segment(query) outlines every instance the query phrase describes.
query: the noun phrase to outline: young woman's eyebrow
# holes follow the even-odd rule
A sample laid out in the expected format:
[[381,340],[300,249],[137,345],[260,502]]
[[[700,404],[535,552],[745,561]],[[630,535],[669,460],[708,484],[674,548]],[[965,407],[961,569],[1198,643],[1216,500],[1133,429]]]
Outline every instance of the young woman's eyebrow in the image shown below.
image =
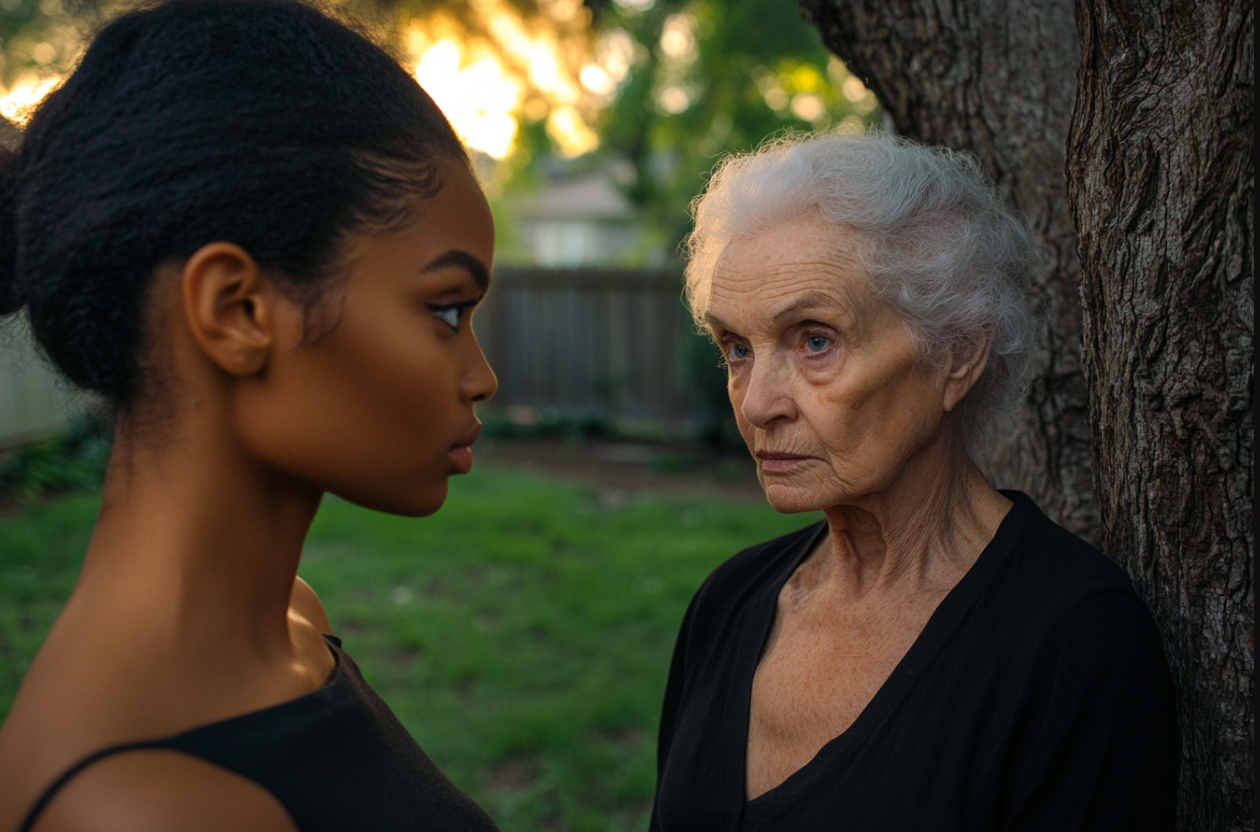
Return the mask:
[[466,270],[480,289],[487,290],[490,282],[489,271],[483,263],[471,254],[461,250],[450,250],[431,261],[423,268],[422,273],[429,273],[441,270],[452,266]]

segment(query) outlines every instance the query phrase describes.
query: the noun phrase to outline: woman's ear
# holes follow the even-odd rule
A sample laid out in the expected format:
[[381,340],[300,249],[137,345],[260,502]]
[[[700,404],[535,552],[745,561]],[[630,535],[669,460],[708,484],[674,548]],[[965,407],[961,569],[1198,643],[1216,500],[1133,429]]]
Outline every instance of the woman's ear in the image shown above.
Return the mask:
[[265,367],[276,338],[275,327],[276,305],[280,300],[274,286],[249,253],[235,243],[215,242],[203,246],[188,259],[182,268],[181,287],[184,311],[192,334],[206,356],[231,376],[246,376],[256,374]]
[[980,338],[967,345],[961,350],[952,351],[948,354],[942,405],[946,412],[950,412],[959,404],[980,378],[987,364],[992,342],[992,333],[986,331]]

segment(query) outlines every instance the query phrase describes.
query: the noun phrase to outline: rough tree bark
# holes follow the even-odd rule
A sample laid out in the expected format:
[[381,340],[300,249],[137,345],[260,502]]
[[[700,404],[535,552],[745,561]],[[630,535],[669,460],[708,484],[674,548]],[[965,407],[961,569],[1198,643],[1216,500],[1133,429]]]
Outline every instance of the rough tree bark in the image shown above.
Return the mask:
[[1251,0],[1132,2],[1125,0],[1076,0],[1083,64],[1068,150],[1069,197],[1077,225],[1083,274],[1085,369],[1091,392],[1091,428],[1104,549],[1124,565],[1157,615],[1179,692],[1183,749],[1181,830],[1252,830],[1253,730],[1253,390],[1253,5]]
[[[998,476],[1015,482],[1125,566],[1159,621],[1179,691],[1183,748],[1181,830],[1252,829],[1253,729],[1251,679],[1253,671],[1252,386],[1253,6],[1246,0],[1136,2],[1131,0],[1076,0],[1077,39],[1070,0],[954,0],[800,0],[826,42],[879,96],[901,133],[976,152],[1041,239],[1048,260],[1036,286],[1049,321],[1023,435],[998,458]],[[1086,316],[1077,317],[1073,219],[1079,231]],[[1097,516],[1084,453],[1091,443],[1102,522],[1098,537],[1090,534]],[[1070,115],[1081,44],[1084,54],[1074,116]],[[1084,419],[1085,378],[1091,395],[1090,419]],[[1065,161],[1072,215],[1063,199]],[[1073,131],[1067,155],[1063,149],[1070,117]],[[1083,324],[1084,373],[1077,352]]]
[[1042,263],[1034,278],[1034,294],[1042,313],[1029,404],[1016,418],[1015,428],[981,460],[996,485],[1026,491],[1053,519],[1096,543],[1097,516],[1090,467],[1086,385],[1080,362],[1080,314],[1075,237],[1063,187],[1064,147],[1070,121],[1079,56],[1070,0],[1029,0],[1008,3],[992,0],[955,0],[949,4],[927,0],[800,0],[803,13],[819,28],[825,44],[875,92],[899,133],[926,142],[975,152],[1012,205],[1024,218],[1041,249]]

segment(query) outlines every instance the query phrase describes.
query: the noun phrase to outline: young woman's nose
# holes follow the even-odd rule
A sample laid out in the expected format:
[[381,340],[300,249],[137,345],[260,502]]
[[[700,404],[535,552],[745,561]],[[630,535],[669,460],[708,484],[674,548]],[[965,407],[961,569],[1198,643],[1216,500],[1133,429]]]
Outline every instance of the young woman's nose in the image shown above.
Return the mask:
[[497,378],[494,372],[480,347],[476,342],[474,337],[474,355],[471,364],[462,381],[462,394],[467,401],[474,403],[479,403],[489,400],[495,393],[498,385]]

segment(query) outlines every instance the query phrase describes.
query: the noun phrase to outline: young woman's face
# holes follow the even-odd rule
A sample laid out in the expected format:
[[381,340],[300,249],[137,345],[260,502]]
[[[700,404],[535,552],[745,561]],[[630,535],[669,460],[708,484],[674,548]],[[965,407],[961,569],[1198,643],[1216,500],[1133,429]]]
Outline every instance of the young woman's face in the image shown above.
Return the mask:
[[424,203],[413,222],[397,231],[352,239],[343,282],[329,293],[329,299],[310,316],[295,313],[284,328],[286,341],[257,384],[245,385],[237,398],[239,427],[256,454],[284,474],[367,507],[409,516],[428,515],[443,505],[450,475],[468,472],[472,462],[471,446],[480,429],[474,405],[491,397],[498,384],[472,332],[472,311],[488,289],[495,235],[489,207],[474,177],[460,164],[446,166],[441,192]]

